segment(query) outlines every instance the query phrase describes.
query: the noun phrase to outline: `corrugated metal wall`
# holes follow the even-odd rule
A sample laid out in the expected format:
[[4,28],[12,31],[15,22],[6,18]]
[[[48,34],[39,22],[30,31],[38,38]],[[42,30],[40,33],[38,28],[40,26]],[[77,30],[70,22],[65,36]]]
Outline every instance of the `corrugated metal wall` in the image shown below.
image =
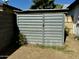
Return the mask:
[[28,43],[37,44],[52,45],[62,45],[64,42],[64,14],[18,14],[17,16],[17,20],[20,32],[24,35],[25,35]]

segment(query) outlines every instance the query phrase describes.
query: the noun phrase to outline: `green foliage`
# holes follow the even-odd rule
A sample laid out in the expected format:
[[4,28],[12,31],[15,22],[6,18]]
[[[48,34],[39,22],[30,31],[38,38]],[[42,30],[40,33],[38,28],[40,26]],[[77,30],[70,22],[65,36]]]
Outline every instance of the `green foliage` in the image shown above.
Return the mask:
[[19,45],[23,45],[26,44],[26,40],[25,35],[24,35],[20,33],[19,36]]
[[33,4],[30,9],[56,9],[54,8],[58,9],[56,8],[62,8],[63,6],[64,5],[54,4],[54,1],[56,0],[33,0]]
[[33,0],[33,6],[32,4],[31,9],[50,9],[55,8],[54,0]]
[[55,9],[58,9],[61,8],[59,9],[63,8],[63,5],[57,4],[56,5]]

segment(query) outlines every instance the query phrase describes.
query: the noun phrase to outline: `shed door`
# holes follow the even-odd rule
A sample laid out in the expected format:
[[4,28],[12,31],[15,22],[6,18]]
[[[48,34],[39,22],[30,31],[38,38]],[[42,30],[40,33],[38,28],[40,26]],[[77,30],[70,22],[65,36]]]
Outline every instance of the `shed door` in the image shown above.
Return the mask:
[[41,15],[37,14],[32,14],[34,15],[30,14],[20,14],[22,15],[18,15],[17,20],[18,18],[18,25],[21,33],[26,36],[27,41],[28,43],[37,44],[53,45],[60,45],[58,44],[62,45],[64,42],[64,15],[62,14],[39,14]]
[[45,14],[44,17],[45,22],[44,20],[45,23],[44,26],[44,39],[45,45],[62,45],[64,42],[64,15],[62,14]]

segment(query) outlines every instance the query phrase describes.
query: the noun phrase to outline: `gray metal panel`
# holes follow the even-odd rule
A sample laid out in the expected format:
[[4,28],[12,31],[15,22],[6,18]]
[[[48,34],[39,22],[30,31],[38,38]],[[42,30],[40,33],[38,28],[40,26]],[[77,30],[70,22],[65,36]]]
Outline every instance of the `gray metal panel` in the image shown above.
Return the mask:
[[17,16],[18,26],[20,30],[21,34],[22,32],[24,36],[25,35],[27,39],[27,41],[28,43],[37,44],[52,45],[62,45],[64,42],[64,14],[18,14]]
[[36,15],[27,14],[23,15],[18,15],[17,17],[18,21],[18,25],[21,33],[26,36],[27,41],[28,43],[37,44],[42,44],[42,23],[43,15],[38,15],[40,14]]
[[62,45],[64,42],[64,37],[63,39],[64,35],[64,31],[63,33],[64,28],[63,24],[64,26],[63,22],[64,23],[63,19],[64,21],[64,15],[62,14],[45,14],[45,20],[44,18],[45,22],[45,30],[44,34],[45,32],[44,37],[45,45],[57,45],[58,44],[59,46],[60,42]]

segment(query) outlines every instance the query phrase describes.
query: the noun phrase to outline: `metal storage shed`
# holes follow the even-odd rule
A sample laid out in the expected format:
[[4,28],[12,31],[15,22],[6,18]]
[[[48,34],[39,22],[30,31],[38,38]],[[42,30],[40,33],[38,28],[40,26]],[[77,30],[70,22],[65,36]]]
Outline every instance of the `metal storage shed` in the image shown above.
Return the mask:
[[22,34],[26,36],[27,43],[33,44],[37,44],[50,45],[50,46],[55,45],[63,45],[64,43],[64,26],[65,14],[67,11],[67,9],[58,10],[56,9],[48,9],[50,10],[46,9],[45,10],[41,9],[43,10],[29,10],[21,12],[17,12],[17,22],[19,29]]

